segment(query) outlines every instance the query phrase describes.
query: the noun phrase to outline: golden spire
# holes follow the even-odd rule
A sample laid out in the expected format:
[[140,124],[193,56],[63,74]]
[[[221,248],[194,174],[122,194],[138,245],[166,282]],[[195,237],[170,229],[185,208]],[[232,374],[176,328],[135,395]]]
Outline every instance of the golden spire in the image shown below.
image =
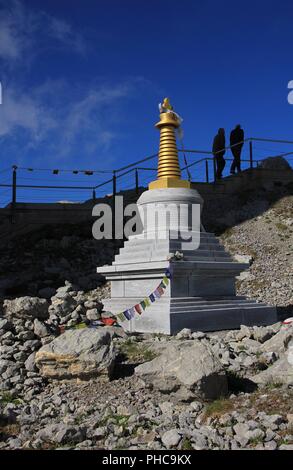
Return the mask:
[[158,164],[158,171],[157,180],[150,183],[148,189],[173,188],[177,187],[190,188],[190,182],[181,179],[181,173],[179,163],[177,146],[176,144],[175,129],[180,126],[180,118],[173,110],[168,98],[165,98],[162,105],[160,103],[160,121],[155,125],[160,131],[160,140]]

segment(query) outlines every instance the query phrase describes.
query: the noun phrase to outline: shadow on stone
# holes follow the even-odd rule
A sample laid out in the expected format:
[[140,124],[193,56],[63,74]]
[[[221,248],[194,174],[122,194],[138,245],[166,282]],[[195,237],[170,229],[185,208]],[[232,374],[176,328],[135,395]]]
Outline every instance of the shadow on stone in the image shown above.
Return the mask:
[[133,376],[134,374],[135,367],[139,366],[139,362],[135,361],[126,362],[129,360],[128,355],[123,352],[119,352],[119,353],[116,358],[116,361],[112,375],[112,380],[122,379]]
[[244,378],[237,375],[231,372],[227,372],[228,387],[229,391],[236,394],[240,392],[251,393],[257,390],[257,385],[253,382],[247,378]]

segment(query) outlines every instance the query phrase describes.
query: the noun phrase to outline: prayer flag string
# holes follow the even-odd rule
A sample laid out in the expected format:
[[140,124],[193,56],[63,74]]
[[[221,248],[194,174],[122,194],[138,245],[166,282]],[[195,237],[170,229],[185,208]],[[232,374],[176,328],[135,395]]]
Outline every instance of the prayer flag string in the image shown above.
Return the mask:
[[158,299],[160,299],[164,294],[166,289],[169,284],[171,276],[171,273],[169,269],[166,269],[165,274],[162,280],[155,290],[151,294],[135,305],[133,307],[129,308],[124,311],[117,314],[116,317],[117,321],[124,322],[122,321],[131,320],[136,314],[140,315]]

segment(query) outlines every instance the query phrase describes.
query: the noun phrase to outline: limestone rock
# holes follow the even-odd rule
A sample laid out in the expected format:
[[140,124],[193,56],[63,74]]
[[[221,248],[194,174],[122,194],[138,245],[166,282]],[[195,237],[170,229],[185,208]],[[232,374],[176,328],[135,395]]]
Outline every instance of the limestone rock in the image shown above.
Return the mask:
[[38,432],[37,438],[47,442],[54,442],[59,444],[72,443],[76,443],[81,442],[84,438],[85,434],[82,428],[61,423],[56,424],[50,424],[45,427]]
[[78,330],[69,330],[48,344],[42,347],[36,354],[35,362],[41,373],[44,377],[55,379],[74,379],[72,378],[87,379],[94,377],[101,376],[109,378],[113,369],[116,355],[113,346],[111,342],[112,336],[109,331],[85,328]]
[[165,447],[169,448],[176,447],[179,443],[181,439],[181,436],[176,429],[172,429],[165,432],[162,437],[162,441]]
[[285,349],[287,344],[293,336],[293,324],[289,325],[291,326],[283,326],[277,334],[276,334],[270,339],[264,342],[262,346],[261,345],[261,350],[264,352],[275,352],[280,353],[284,352]]
[[42,299],[37,297],[32,297],[27,296],[9,300],[5,300],[3,304],[5,315],[15,318],[16,317],[20,318],[23,317],[29,317],[43,319],[48,319],[48,304],[46,299]]
[[276,383],[289,384],[293,382],[293,365],[288,362],[286,355],[284,355],[267,369],[254,376],[250,377],[252,381],[258,384],[264,384]]
[[209,346],[201,341],[177,341],[175,340],[167,344],[158,357],[135,368],[135,373],[146,383],[162,391],[169,392],[181,389],[191,391],[195,397],[200,397],[206,399],[214,399],[223,396],[227,393],[227,380],[224,369],[218,359],[214,356],[212,351]]
[[37,353],[33,352],[28,357],[25,362],[25,366],[26,370],[31,372],[35,371],[35,354]]
[[290,385],[293,381],[293,342],[292,338],[293,334],[293,329],[291,324],[290,327],[286,327],[280,330],[272,339],[267,341],[264,345],[265,346],[268,342],[270,347],[278,348],[278,353],[280,357],[273,365],[252,378],[254,382],[259,384],[276,383],[280,383]]
[[92,309],[87,310],[86,315],[87,319],[92,321],[97,320],[101,319],[100,318],[100,314],[99,314],[97,309],[96,308],[92,308]]
[[9,331],[13,328],[13,327],[12,323],[7,320],[8,319],[1,318],[0,321],[0,330]]
[[179,332],[177,333],[176,338],[179,339],[187,339],[191,338],[191,330],[189,328],[185,328],[183,329]]
[[46,325],[38,319],[36,318],[34,321],[34,334],[39,337],[42,338],[43,338],[50,335],[50,331],[47,325]]
[[253,261],[253,257],[249,255],[235,254],[234,253],[234,258],[237,262],[242,263],[246,263],[251,264]]

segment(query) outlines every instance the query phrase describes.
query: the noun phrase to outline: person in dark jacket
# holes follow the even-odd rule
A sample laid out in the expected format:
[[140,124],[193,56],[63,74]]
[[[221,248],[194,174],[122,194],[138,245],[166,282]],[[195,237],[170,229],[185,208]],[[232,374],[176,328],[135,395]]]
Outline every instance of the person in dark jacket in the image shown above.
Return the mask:
[[216,162],[216,178],[217,180],[222,178],[222,173],[224,169],[226,162],[224,158],[225,150],[225,131],[222,127],[218,131],[218,132],[214,138],[213,143],[212,151]]
[[244,132],[240,125],[239,124],[231,131],[230,136],[230,141],[231,151],[233,155],[233,161],[231,165],[230,172],[231,174],[235,174],[235,169],[239,173],[241,170],[241,153],[243,145],[244,137]]

